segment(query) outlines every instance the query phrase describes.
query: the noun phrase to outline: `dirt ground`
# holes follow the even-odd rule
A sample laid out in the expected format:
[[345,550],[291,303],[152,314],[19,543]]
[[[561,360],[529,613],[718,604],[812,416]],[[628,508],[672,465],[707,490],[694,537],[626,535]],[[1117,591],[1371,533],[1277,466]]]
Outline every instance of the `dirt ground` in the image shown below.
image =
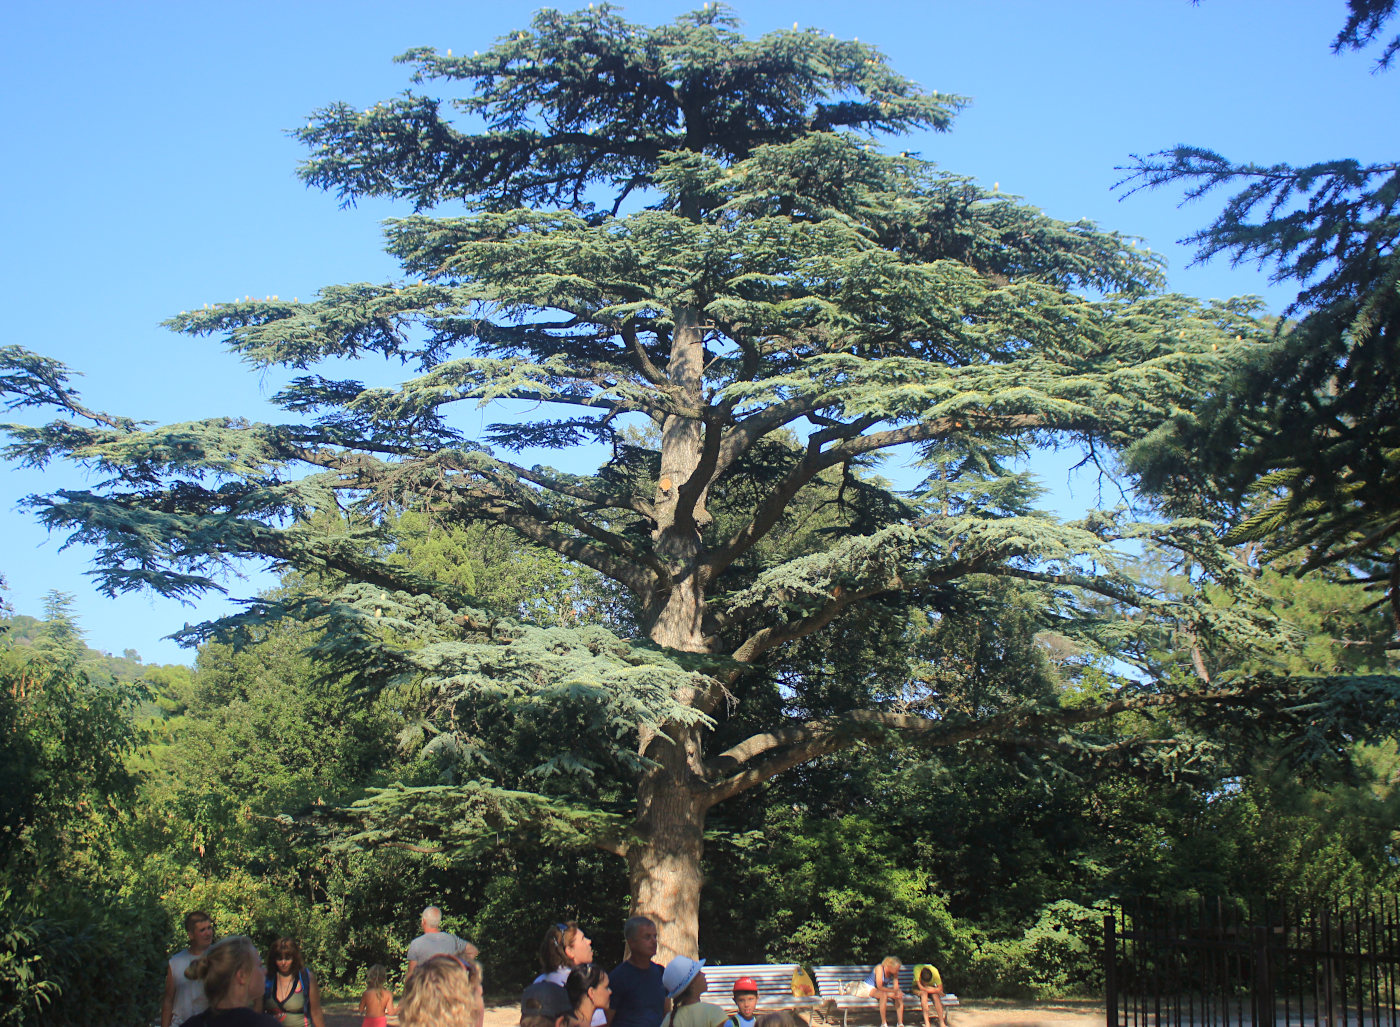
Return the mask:
[[[950,1011],[949,1027],[1103,1027],[1105,1016],[1103,1005],[1090,1001],[1071,1000],[1028,1004],[999,1000],[980,1001],[965,999],[961,1006]],[[502,999],[488,1004],[484,1027],[515,1027],[518,1022],[518,1006]],[[355,1012],[355,1002],[326,1004],[327,1027],[359,1027],[361,1019]],[[878,1014],[873,1010],[850,1013],[847,1027],[872,1027],[878,1023]],[[813,1027],[840,1027],[841,1019],[826,1020],[818,1016],[813,1018]],[[909,1027],[923,1027],[917,1014],[907,1020]]]

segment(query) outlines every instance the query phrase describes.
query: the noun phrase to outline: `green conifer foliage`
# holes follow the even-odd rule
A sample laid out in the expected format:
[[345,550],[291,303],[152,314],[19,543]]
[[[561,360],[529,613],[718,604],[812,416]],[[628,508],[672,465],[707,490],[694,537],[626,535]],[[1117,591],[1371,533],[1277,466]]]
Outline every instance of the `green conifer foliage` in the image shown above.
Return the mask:
[[[1375,41],[1385,25],[1394,15],[1397,5],[1396,0],[1347,0],[1348,17],[1332,44],[1333,52],[1340,52],[1347,49],[1362,50]],[[1400,51],[1400,36],[1396,36],[1384,42],[1383,49],[1377,60],[1377,70],[1384,69],[1390,66],[1396,53]]]
[[[627,859],[634,905],[660,921],[664,951],[694,953],[707,811],[787,769],[857,742],[948,744],[980,736],[1014,742],[1144,706],[1248,704],[1253,692],[1179,681],[1164,690],[1125,683],[1100,704],[1042,702],[989,716],[855,689],[862,701],[834,711],[792,696],[823,683],[801,674],[769,680],[763,664],[850,617],[915,606],[937,616],[961,590],[998,575],[1022,582],[1045,623],[1107,651],[1144,616],[1194,624],[1196,637],[1265,638],[1269,625],[1210,602],[1179,601],[1134,580],[1136,553],[1192,551],[1192,567],[1242,581],[1202,522],[1138,525],[1113,512],[1066,524],[1040,512],[1010,460],[1040,444],[1084,445],[1096,457],[1150,440],[1267,334],[1244,309],[1159,295],[1160,264],[1129,239],[1059,220],[910,155],[884,152],[875,137],[949,125],[962,100],[922,90],[893,71],[876,48],[808,28],[746,39],[725,7],[712,4],[659,28],[628,24],[614,7],[549,12],[475,56],[412,50],[413,81],[457,90],[451,102],[414,91],[362,110],[339,104],[317,111],[299,135],[312,151],[302,176],[350,203],[365,195],[409,200],[417,212],[387,224],[387,246],[403,265],[402,280],[328,287],[308,304],[273,299],[216,305],[171,319],[175,330],[218,337],[252,364],[304,370],[279,396],[288,424],[252,424],[230,417],[155,428],[83,408],[58,364],[13,348],[4,352],[5,388],[15,405],[57,405],[71,416],[40,428],[11,426],[10,457],[37,463],[64,456],[99,468],[107,484],[34,500],[47,523],[97,547],[100,587],[189,595],[211,587],[227,562],[257,556],[295,567],[327,587],[256,603],[239,621],[253,625],[290,614],[318,622],[317,664],[418,715],[402,743],[422,749],[418,776],[350,807],[357,840],[449,853],[513,837],[602,847]],[[472,604],[467,590],[395,560],[385,521],[408,513],[440,524],[502,527],[612,583],[614,609],[537,621]],[[414,376],[392,389],[315,373],[321,362],[378,356],[410,365]],[[598,441],[612,454],[594,471],[527,465],[516,451]],[[530,419],[504,421],[473,438],[461,412],[507,400],[535,402]],[[881,456],[925,465],[927,491],[900,492],[872,472]],[[735,738],[717,727],[756,723]]]
[[[1363,163],[1352,159],[1325,160],[1304,166],[1233,161],[1213,151],[1185,145],[1136,159],[1124,184],[1132,188],[1181,187],[1190,200],[1220,189],[1235,190],[1214,222],[1190,237],[1202,261],[1220,256],[1271,267],[1275,281],[1295,281],[1301,288],[1270,344],[1244,365],[1230,385],[1174,422],[1169,443],[1137,452],[1136,468],[1175,510],[1209,511],[1208,515],[1233,523],[1230,541],[1263,543],[1267,555],[1287,561],[1303,572],[1330,565],[1354,571],[1355,582],[1388,594],[1395,631],[1400,634],[1400,324],[1400,162]],[[1348,0],[1348,18],[1333,43],[1334,51],[1363,48],[1377,39],[1395,11],[1395,0]],[[1387,68],[1400,46],[1399,36],[1385,42],[1376,70]]]

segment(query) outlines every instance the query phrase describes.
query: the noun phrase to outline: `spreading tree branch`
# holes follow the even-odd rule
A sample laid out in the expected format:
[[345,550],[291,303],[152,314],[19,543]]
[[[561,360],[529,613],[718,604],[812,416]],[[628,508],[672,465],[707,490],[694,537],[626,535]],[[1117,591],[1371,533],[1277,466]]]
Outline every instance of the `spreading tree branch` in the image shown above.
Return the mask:
[[[1071,727],[1129,712],[1146,712],[1193,706],[1244,706],[1255,700],[1262,686],[1210,692],[1136,695],[1094,705],[1055,710],[1015,709],[974,721],[950,721],[872,710],[858,710],[756,734],[706,762],[706,772],[714,779],[706,793],[707,804],[714,805],[766,781],[780,773],[823,755],[875,738],[893,736],[910,743],[939,747],[1021,733],[1028,736],[1051,729]],[[775,754],[743,769],[736,769],[769,753]]]

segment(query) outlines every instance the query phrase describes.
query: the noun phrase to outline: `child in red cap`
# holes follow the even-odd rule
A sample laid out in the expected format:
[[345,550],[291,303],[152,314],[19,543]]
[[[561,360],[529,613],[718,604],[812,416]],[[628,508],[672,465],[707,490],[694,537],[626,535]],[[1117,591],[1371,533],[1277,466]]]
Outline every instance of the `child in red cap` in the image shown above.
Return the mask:
[[738,979],[733,986],[733,1000],[738,1011],[727,1019],[727,1027],[755,1027],[758,990],[756,982],[750,977],[745,976]]

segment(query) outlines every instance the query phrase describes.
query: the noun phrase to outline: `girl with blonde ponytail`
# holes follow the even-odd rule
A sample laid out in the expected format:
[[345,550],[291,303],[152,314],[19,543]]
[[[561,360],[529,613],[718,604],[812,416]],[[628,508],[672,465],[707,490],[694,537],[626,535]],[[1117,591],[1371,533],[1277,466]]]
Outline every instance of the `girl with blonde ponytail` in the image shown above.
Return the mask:
[[234,935],[217,941],[185,970],[186,978],[202,980],[209,1007],[184,1022],[184,1027],[279,1027],[276,1019],[254,1010],[254,1004],[260,1003],[265,987],[265,974],[257,949],[246,936]]

